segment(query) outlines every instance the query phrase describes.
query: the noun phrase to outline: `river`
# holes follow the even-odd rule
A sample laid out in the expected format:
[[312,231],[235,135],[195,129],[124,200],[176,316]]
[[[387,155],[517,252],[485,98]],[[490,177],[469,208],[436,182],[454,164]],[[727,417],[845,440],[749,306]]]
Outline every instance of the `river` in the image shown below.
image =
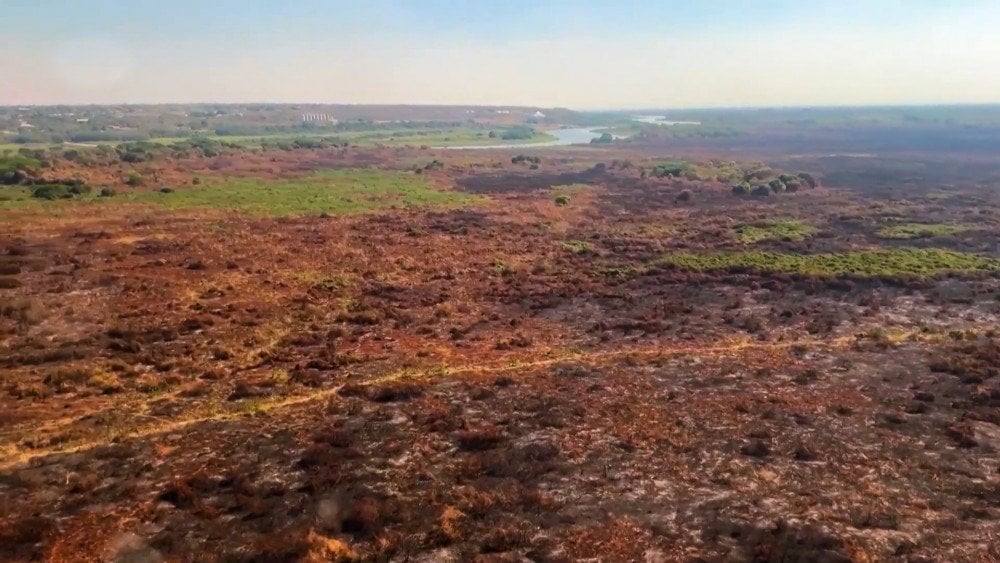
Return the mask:
[[566,128],[560,129],[544,130],[545,133],[557,138],[553,140],[537,142],[481,145],[453,146],[432,147],[436,149],[487,149],[532,148],[559,146],[578,144],[589,144],[592,139],[599,137],[604,131],[600,129],[582,128]]

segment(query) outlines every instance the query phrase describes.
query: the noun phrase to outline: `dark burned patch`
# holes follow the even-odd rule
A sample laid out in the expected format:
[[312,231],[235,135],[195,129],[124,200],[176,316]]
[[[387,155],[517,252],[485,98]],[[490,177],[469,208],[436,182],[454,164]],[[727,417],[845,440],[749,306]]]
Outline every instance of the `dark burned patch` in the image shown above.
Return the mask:
[[423,395],[423,388],[417,384],[406,382],[389,382],[380,384],[365,385],[351,384],[344,385],[339,391],[339,395],[345,397],[361,397],[377,403],[385,403],[406,401]]
[[580,172],[546,173],[530,174],[476,175],[458,179],[457,184],[464,191],[475,193],[496,193],[529,192],[547,189],[557,186],[581,183],[587,184],[602,181],[608,177],[606,170],[596,167]]
[[485,213],[468,210],[455,210],[443,212],[428,212],[424,224],[416,229],[431,233],[441,233],[455,235],[463,235],[488,228],[491,222]]
[[848,563],[853,560],[846,552],[843,541],[816,527],[793,527],[782,521],[778,521],[772,526],[756,526],[752,524],[723,520],[719,520],[712,523],[703,530],[703,537],[707,542],[733,545],[733,549],[730,554],[735,560],[761,562],[776,561],[822,561],[826,563]]

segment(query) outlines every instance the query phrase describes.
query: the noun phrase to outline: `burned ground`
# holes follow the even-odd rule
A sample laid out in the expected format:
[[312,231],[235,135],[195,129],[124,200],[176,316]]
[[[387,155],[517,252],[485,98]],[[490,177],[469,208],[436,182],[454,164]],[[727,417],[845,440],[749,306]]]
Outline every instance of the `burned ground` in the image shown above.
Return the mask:
[[[0,493],[5,500],[0,547],[13,560],[79,561],[100,559],[260,561],[333,560],[580,560],[979,560],[999,557],[1000,425],[996,364],[999,355],[996,242],[993,194],[955,185],[944,198],[828,186],[760,199],[734,197],[727,185],[701,180],[641,178],[637,170],[595,168],[595,152],[573,149],[543,160],[538,171],[509,163],[510,155],[456,153],[446,168],[421,172],[440,185],[489,194],[462,207],[387,209],[357,215],[261,217],[209,209],[165,210],[133,204],[4,210],[3,294]],[[762,268],[687,269],[661,261],[669,253],[752,252],[808,256],[915,247],[978,256],[984,267],[944,269],[925,276],[775,272]],[[208,171],[188,162],[163,165],[177,176],[259,174],[248,162],[272,166],[274,178],[328,166],[401,165],[447,156],[419,150],[324,149],[248,155]],[[807,236],[740,241],[739,227],[777,218],[793,218],[816,229]],[[885,224],[971,224],[970,230],[901,241],[879,235]],[[568,205],[555,205],[552,194],[573,184]]]

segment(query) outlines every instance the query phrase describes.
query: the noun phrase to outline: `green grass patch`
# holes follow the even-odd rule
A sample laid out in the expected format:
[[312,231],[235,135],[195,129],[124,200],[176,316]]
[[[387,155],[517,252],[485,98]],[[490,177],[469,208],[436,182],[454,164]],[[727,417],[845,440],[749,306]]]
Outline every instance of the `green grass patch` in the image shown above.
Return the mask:
[[780,219],[763,221],[741,226],[736,229],[738,238],[741,243],[750,244],[770,240],[787,240],[800,241],[816,232],[815,228],[798,220],[790,219]]
[[662,257],[657,263],[697,271],[744,269],[778,273],[798,274],[822,277],[853,276],[862,277],[889,277],[902,276],[927,277],[947,272],[1000,271],[1000,260],[974,254],[938,249],[899,248],[895,249],[813,254],[792,254],[755,251],[737,252],[673,253]]
[[575,254],[585,254],[591,251],[591,247],[586,241],[578,240],[568,240],[561,243],[562,248],[565,250]]
[[904,240],[953,235],[967,231],[971,229],[968,225],[956,224],[933,224],[911,223],[902,223],[898,224],[888,225],[879,229],[878,234],[881,238],[889,239]]
[[133,191],[105,198],[90,194],[72,199],[48,202],[32,198],[29,191],[20,188],[0,189],[0,208],[51,205],[71,205],[77,203],[107,204],[116,203],[151,204],[170,209],[210,208],[233,210],[255,215],[284,216],[326,213],[333,214],[349,214],[392,208],[435,206],[456,206],[477,201],[477,196],[435,188],[426,178],[408,172],[371,169],[345,169],[320,172],[297,179],[268,180],[251,178],[233,178],[226,181],[207,182],[200,186],[167,191]]

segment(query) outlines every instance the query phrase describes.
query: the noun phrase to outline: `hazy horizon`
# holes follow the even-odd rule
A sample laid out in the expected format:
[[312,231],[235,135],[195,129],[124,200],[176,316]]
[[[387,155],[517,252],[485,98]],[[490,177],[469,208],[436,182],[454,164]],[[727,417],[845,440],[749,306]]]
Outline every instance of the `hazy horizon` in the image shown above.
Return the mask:
[[1000,20],[1000,4],[982,1],[945,4],[929,1],[880,0],[860,3],[770,1],[751,4],[727,1],[706,5],[675,2],[634,2],[621,7],[591,0],[551,2],[539,6],[529,2],[304,2],[286,5],[262,2],[136,2],[125,6],[106,0],[87,2],[9,0],[0,5],[0,16],[5,22],[0,70],[10,80],[0,92],[0,105],[231,103],[510,105],[606,110],[942,105],[986,105],[1000,102],[1000,75],[989,70],[1000,66],[1000,43],[992,39]]

